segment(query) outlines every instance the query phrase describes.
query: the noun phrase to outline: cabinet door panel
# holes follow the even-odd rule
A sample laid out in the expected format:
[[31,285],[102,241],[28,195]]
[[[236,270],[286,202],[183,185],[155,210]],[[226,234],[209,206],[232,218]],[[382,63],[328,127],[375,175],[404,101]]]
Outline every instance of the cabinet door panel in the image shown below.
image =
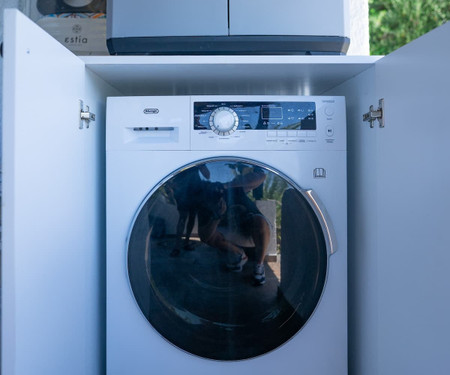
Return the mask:
[[[83,97],[85,82],[85,64],[17,10],[7,10],[5,14],[3,132],[3,183],[2,336],[2,370],[4,374],[94,374],[99,372],[101,358],[98,322],[99,314],[99,285],[96,255],[99,251],[98,223],[93,224],[91,218],[98,216],[99,206],[92,204],[90,197],[97,189],[91,175],[96,156],[93,151],[99,147],[88,140],[99,135],[93,126],[89,129],[79,130],[80,101]],[[90,275],[96,271],[96,281]],[[92,329],[94,320],[97,328]]]
[[[450,253],[448,244],[450,201],[447,194],[450,190],[450,128],[447,116],[449,100],[450,75],[448,71],[450,64],[450,22],[375,62],[373,67],[325,94],[346,96],[348,116],[349,268],[349,353],[349,370],[351,374],[382,375],[431,373],[441,375],[450,373],[450,342],[448,338],[450,334],[450,303],[449,296]],[[370,105],[377,107],[379,98],[385,98],[385,128],[379,128],[378,121],[373,128],[362,121],[362,115],[369,110]]]
[[378,134],[377,170],[378,220],[378,289],[379,373],[387,375],[403,373],[412,375],[425,373],[450,374],[450,325],[449,321],[450,311],[449,287],[450,261],[449,241],[450,185],[450,129],[448,117],[450,78],[450,22],[380,60],[376,64],[376,97],[385,99],[385,129],[375,129]]

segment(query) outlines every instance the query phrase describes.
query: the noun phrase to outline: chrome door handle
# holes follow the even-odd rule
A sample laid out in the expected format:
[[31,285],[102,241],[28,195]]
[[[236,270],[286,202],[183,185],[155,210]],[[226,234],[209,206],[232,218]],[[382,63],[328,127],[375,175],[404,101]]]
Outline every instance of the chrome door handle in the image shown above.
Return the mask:
[[337,249],[337,244],[336,235],[332,225],[331,220],[324,206],[314,191],[310,189],[308,190],[303,190],[302,188],[301,192],[310,203],[315,213],[318,218],[324,234],[326,245],[330,255],[334,254]]

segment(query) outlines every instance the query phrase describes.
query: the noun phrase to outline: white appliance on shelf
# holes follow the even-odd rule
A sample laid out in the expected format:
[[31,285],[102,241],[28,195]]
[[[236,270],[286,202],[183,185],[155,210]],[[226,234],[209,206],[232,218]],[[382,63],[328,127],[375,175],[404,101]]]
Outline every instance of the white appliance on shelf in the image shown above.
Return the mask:
[[162,2],[153,0],[108,0],[108,10],[107,31],[108,47],[111,54],[345,54],[349,45],[349,17],[348,0],[276,0],[167,0]]
[[[169,97],[109,97],[107,103],[107,374],[156,372],[209,374],[290,371],[295,368],[298,373],[347,374],[346,241],[346,134],[345,103],[343,97],[259,96],[173,96]],[[238,245],[250,259],[240,272],[230,272],[226,265],[236,257],[230,249]],[[253,265],[258,262],[261,250],[265,252],[265,285],[253,286]],[[194,221],[191,237],[180,246],[181,234],[186,235],[188,209]],[[209,229],[227,244],[211,243]],[[263,230],[267,230],[267,245],[259,245]],[[252,180],[252,192],[241,185]],[[263,182],[253,185],[254,180],[263,176]],[[227,210],[218,212],[222,201]],[[182,231],[176,231],[182,216]],[[263,226],[254,217],[265,218]]]

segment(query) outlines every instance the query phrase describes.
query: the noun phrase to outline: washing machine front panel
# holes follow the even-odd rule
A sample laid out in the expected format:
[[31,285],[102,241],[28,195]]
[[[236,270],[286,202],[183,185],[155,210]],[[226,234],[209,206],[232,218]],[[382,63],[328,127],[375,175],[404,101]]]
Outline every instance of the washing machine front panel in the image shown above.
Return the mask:
[[[329,233],[323,230],[331,224],[321,222],[312,206],[309,195],[281,173],[266,165],[247,159],[227,157],[205,160],[185,166],[168,176],[149,193],[134,219],[128,242],[128,272],[131,288],[140,310],[153,327],[170,342],[189,353],[206,358],[220,360],[240,360],[262,355],[282,345],[301,330],[313,313],[320,300],[325,285],[330,247]],[[254,265],[264,260],[265,284],[259,286],[253,277]],[[239,269],[231,268],[244,252],[249,260]]]
[[[108,374],[120,374],[130,372],[143,375],[149,372],[174,373],[180,370],[198,374],[245,374],[250,371],[282,373],[347,374],[346,315],[346,200],[345,103],[342,97],[257,97],[177,96],[173,97],[108,97],[107,116],[107,357]],[[205,185],[225,184],[243,171],[261,168],[265,175],[262,200],[266,208],[257,207],[268,221],[270,216],[271,242],[276,232],[276,246],[269,245],[266,261],[266,283],[261,286],[252,286],[252,267],[255,261],[253,245],[235,238],[236,243],[250,256],[241,273],[227,272],[227,252],[215,249],[200,238],[197,216],[187,248],[192,244],[194,251],[181,247],[179,255],[169,256],[174,247],[179,214],[173,186],[183,182],[187,171],[195,171]],[[232,135],[219,134],[217,129],[195,129],[195,103],[212,103],[208,120],[214,112],[219,129],[237,124],[229,103],[281,103],[298,101],[315,103],[315,137],[286,137],[294,134],[274,129],[239,129],[242,119],[234,107],[239,123]],[[271,329],[269,322],[279,322],[295,306],[304,307],[306,319],[295,317],[285,320],[287,328]],[[279,290],[270,303],[257,296],[265,290]],[[299,261],[302,257],[311,273],[304,281],[297,279],[304,266]],[[265,117],[280,118],[279,109],[258,110]],[[311,252],[303,253],[296,244],[301,242],[310,246]],[[227,301],[218,297],[225,289],[234,296]],[[278,280],[271,264],[277,258],[279,267]],[[273,198],[274,192],[269,192],[269,185],[286,199]],[[209,169],[209,179],[199,170],[205,167]],[[211,301],[217,308],[212,311],[204,301]],[[275,130],[278,137],[274,140],[267,132]],[[244,290],[252,291],[251,298],[245,298]],[[258,200],[249,192],[249,198],[254,204]],[[260,327],[266,334],[251,330]],[[238,346],[241,339],[248,347]],[[207,268],[207,260],[215,266]],[[297,239],[285,242],[290,236]],[[219,342],[215,335],[225,340]]]

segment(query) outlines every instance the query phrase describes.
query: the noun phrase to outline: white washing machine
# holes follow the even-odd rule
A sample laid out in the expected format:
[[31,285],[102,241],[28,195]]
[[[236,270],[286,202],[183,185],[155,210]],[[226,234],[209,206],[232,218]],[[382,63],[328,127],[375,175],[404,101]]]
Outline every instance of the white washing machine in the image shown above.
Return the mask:
[[347,371],[346,134],[345,101],[343,97],[264,96],[157,96],[151,97],[111,97],[107,103],[107,371],[108,375],[139,374],[260,374],[345,375]]

